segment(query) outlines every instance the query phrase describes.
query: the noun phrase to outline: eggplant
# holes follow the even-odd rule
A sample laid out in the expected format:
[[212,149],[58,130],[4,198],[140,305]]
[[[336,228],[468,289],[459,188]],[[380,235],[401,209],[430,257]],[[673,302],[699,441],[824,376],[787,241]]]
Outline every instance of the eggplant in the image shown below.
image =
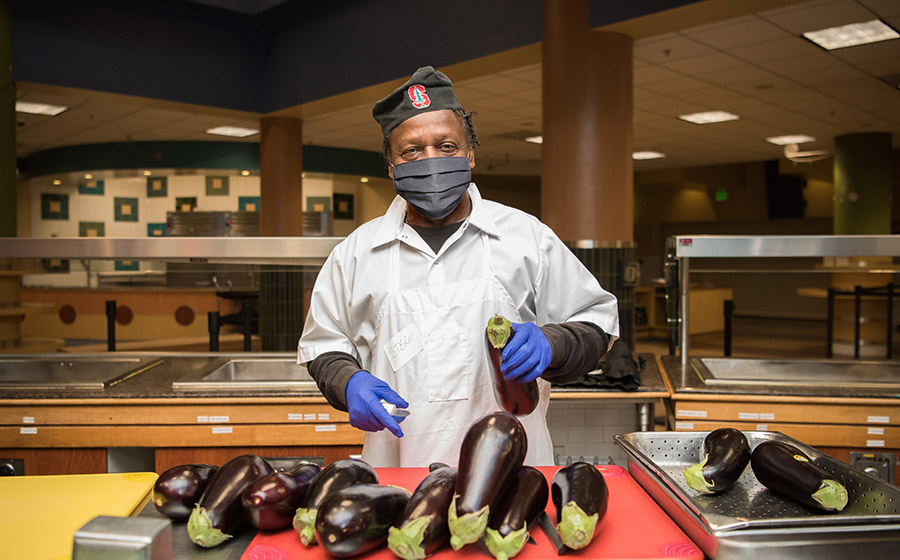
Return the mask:
[[750,463],[753,472],[759,482],[767,488],[807,506],[826,512],[842,511],[848,501],[848,493],[845,487],[829,473],[811,461],[809,457],[796,447],[783,442],[765,441],[756,446],[751,455]]
[[750,460],[751,451],[747,439],[741,431],[730,427],[724,427],[712,431],[705,437],[702,446],[701,461],[684,469],[683,474],[689,487],[701,493],[716,493],[728,489],[739,479]]
[[265,475],[246,487],[242,495],[242,500],[251,524],[261,530],[269,532],[291,526],[293,517],[314,477],[320,472],[321,468],[317,464],[302,463],[287,471],[279,471]]
[[558,469],[551,482],[551,496],[557,512],[557,530],[564,544],[571,549],[580,549],[589,545],[599,523],[606,513],[608,502],[608,488],[603,476],[595,466],[579,461]]
[[501,357],[502,351],[514,332],[510,321],[502,316],[496,315],[489,319],[486,330],[486,334],[492,367],[492,386],[496,400],[505,411],[518,416],[523,416],[531,413],[536,407],[540,398],[537,380],[526,383],[506,380],[501,370]]
[[185,464],[170,468],[160,475],[154,485],[151,499],[157,511],[171,519],[181,521],[188,520],[195,505],[199,500],[213,475],[219,467],[206,464]]
[[216,471],[191,514],[187,524],[188,534],[193,542],[205,548],[214,547],[231,538],[233,533],[247,520],[247,514],[242,502],[242,493],[246,487],[261,477],[274,471],[270,464],[259,456],[248,454],[234,457]]
[[410,493],[405,489],[399,487],[365,483],[360,483],[333,492],[320,504],[315,523],[316,539],[329,554],[343,558],[359,555],[381,546],[387,539],[389,530],[395,521],[403,512],[410,498]]
[[313,546],[316,542],[315,527],[318,507],[325,501],[329,494],[356,484],[367,483],[374,484],[378,482],[378,476],[374,469],[367,462],[357,459],[348,458],[335,461],[323,468],[310,484],[301,502],[300,507],[296,510],[292,523],[294,528],[299,534],[301,543],[305,546]]
[[388,546],[396,556],[405,560],[421,560],[449,542],[450,535],[447,523],[448,512],[456,487],[458,475],[457,469],[447,466],[433,469],[420,483],[414,491],[404,511],[389,530]]
[[512,482],[515,475],[522,466],[527,452],[527,438],[525,430],[521,423],[513,414],[505,412],[495,412],[482,417],[468,429],[461,445],[456,490],[448,512],[448,525],[451,536],[450,543],[454,550],[458,550],[467,544],[477,541],[484,534],[490,515],[490,508]]
[[485,543],[493,556],[498,560],[506,560],[515,556],[521,551],[530,536],[529,531],[546,508],[549,496],[549,486],[543,474],[532,466],[522,466],[514,480],[497,504],[493,507],[485,534]]

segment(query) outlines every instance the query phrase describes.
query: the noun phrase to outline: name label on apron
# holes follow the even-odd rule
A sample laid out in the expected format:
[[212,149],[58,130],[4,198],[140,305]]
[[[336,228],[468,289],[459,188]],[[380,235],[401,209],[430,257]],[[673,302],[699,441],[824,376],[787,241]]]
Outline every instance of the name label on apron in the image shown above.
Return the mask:
[[396,372],[420,352],[424,349],[421,336],[415,324],[411,323],[396,334],[389,342],[385,349],[386,354],[393,371]]

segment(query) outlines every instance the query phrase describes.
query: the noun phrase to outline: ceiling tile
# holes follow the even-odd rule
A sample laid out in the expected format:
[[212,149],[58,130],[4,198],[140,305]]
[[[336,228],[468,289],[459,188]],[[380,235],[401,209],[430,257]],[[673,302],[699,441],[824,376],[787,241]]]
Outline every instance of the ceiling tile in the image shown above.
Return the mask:
[[761,12],[759,15],[773,24],[797,35],[809,31],[847,24],[870,20],[876,17],[874,13],[855,0],[826,0],[799,4],[784,8]]
[[658,64],[663,64],[671,61],[694,57],[710,53],[713,49],[689,38],[676,33],[671,33],[666,35],[637,41],[634,47],[634,57],[641,60]]
[[788,35],[786,31],[755,15],[751,15],[726,21],[684,30],[679,33],[698,42],[720,50],[727,50],[743,46],[767,42],[783,38]]

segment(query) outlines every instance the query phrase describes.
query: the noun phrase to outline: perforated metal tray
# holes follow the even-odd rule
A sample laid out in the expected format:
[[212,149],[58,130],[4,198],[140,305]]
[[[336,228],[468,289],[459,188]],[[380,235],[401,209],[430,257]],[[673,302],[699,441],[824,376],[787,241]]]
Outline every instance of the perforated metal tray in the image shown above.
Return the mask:
[[900,545],[900,488],[835,459],[778,432],[756,432],[746,431],[751,448],[766,440],[784,441],[801,449],[817,464],[833,474],[848,489],[849,501],[843,511],[834,513],[819,512],[768,490],[757,481],[749,465],[733,488],[715,495],[702,495],[687,486],[681,471],[700,460],[700,449],[707,432],[638,432],[617,436],[615,441],[627,452],[629,472],[710,558],[756,558],[765,551],[765,558],[843,558],[850,554],[857,555],[864,549],[868,558],[896,558]]

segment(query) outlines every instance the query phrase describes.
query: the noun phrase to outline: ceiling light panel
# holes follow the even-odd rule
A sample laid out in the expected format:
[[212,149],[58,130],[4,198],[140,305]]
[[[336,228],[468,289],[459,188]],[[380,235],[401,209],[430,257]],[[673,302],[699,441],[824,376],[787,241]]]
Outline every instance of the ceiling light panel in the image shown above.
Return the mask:
[[21,101],[16,101],[16,105],[15,108],[16,112],[22,112],[32,114],[55,116],[69,109],[69,107],[65,106],[40,103]]
[[785,145],[806,143],[815,141],[815,138],[811,136],[803,134],[794,134],[792,135],[786,135],[770,137],[766,137],[766,142],[773,144],[782,146]]
[[229,126],[220,126],[205,130],[207,134],[219,135],[233,137],[244,138],[259,133],[259,130]]
[[679,119],[696,124],[709,124],[737,120],[741,117],[737,115],[724,111],[708,111],[706,112],[700,112],[696,113],[679,115]]
[[664,153],[653,151],[637,151],[633,153],[633,160],[647,160],[664,158],[666,157]]
[[802,33],[806,38],[827,50],[831,50],[861,45],[899,38],[900,34],[892,28],[880,20],[872,20]]

